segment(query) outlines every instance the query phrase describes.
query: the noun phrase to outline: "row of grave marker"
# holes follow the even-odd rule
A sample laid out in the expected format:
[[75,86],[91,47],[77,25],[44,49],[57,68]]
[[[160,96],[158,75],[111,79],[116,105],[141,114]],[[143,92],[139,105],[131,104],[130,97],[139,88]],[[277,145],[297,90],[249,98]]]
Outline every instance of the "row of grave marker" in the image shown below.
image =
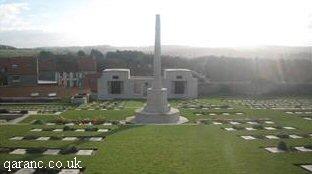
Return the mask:
[[[95,154],[95,152],[98,150],[96,149],[76,149],[78,150],[72,153],[65,153],[68,154],[72,154],[76,155],[89,156]],[[33,154],[26,151],[31,149],[29,148],[13,148],[15,149],[11,150],[8,152],[6,152],[13,155],[18,155]],[[48,148],[42,152],[36,154],[49,155],[57,155],[61,154],[61,150],[63,149],[55,148]],[[2,153],[4,153],[3,151]]]
[[[241,127],[243,128],[242,130],[252,131],[255,130],[259,130],[261,129],[256,129],[252,127]],[[224,130],[229,131],[235,131],[239,130],[232,127],[228,128],[224,128]],[[271,127],[265,127],[262,129],[267,130],[278,130],[277,128]],[[290,130],[294,130],[297,128],[291,127],[282,127],[283,129]]]
[[[244,135],[246,136],[242,136],[240,137],[246,140],[252,140],[261,139],[256,137],[258,136],[248,135]],[[263,137],[263,138],[272,139],[284,139],[284,138],[274,135],[266,135],[264,136]],[[296,139],[305,138],[302,136],[294,134],[290,134],[289,136],[288,134],[288,138]],[[312,134],[309,134],[311,138],[312,138]]]
[[[58,128],[50,130],[45,130],[40,128],[37,128],[29,130],[32,132],[50,131],[55,132],[62,132],[66,130]],[[84,132],[88,130],[85,129],[75,129],[71,131],[80,132]],[[95,131],[97,132],[109,132],[109,129],[99,129],[97,130]]]
[[[96,136],[84,137],[77,137],[71,136],[73,137],[64,137],[59,140],[64,141],[79,141],[83,140],[84,141],[101,141],[105,138],[103,137]],[[10,138],[10,140],[14,140],[18,141],[23,140],[30,140],[43,141],[54,140],[56,139],[51,139],[51,137],[47,136],[37,137],[34,139],[25,139],[25,137],[20,136],[17,136]]]

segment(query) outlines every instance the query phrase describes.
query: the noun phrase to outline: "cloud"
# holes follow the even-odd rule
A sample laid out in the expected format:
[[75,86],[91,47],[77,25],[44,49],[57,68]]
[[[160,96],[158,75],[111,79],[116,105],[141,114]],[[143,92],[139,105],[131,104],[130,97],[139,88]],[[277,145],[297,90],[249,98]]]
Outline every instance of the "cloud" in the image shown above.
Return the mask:
[[28,4],[26,3],[8,3],[4,4],[0,4],[0,31],[7,30],[18,30],[26,28],[30,26],[30,23],[26,21],[22,15],[22,14],[24,11],[29,10]]

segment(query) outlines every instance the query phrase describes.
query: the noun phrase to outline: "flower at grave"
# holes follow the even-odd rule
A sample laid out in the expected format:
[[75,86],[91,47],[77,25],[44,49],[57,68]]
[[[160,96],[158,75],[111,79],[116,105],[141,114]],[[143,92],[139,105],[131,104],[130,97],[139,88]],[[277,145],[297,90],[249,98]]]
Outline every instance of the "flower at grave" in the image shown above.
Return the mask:
[[64,124],[69,122],[70,121],[62,117],[57,117],[59,118],[55,119],[55,123],[58,124]]

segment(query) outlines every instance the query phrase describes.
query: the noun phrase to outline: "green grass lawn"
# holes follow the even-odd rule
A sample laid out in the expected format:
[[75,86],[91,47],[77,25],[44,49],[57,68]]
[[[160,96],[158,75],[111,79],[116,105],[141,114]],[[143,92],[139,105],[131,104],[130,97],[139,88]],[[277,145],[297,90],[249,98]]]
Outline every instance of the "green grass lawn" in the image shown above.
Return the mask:
[[[255,135],[260,134],[264,135],[275,134],[280,132],[293,133],[312,133],[312,122],[303,119],[293,115],[290,116],[281,111],[267,110],[254,110],[238,105],[234,105],[234,110],[212,110],[208,112],[243,112],[245,115],[213,116],[206,115],[198,116],[194,115],[197,110],[181,109],[181,114],[193,122],[199,119],[226,118],[267,118],[282,126],[291,126],[297,128],[296,130],[283,130],[269,131],[265,130],[257,131],[243,131],[228,132],[220,128],[225,127],[231,127],[231,125],[185,125],[167,126],[161,125],[137,126],[132,128],[121,130],[116,133],[107,136],[104,141],[98,142],[72,141],[73,142],[54,141],[50,140],[45,142],[31,141],[12,141],[7,139],[13,136],[37,135],[44,136],[51,136],[55,135],[62,136],[96,136],[102,134],[95,132],[29,132],[33,128],[42,128],[47,126],[41,125],[32,125],[28,124],[34,119],[51,120],[56,116],[42,115],[31,116],[23,121],[27,124],[14,125],[1,125],[0,130],[0,147],[50,147],[59,148],[74,145],[80,148],[97,148],[98,150],[94,156],[77,156],[78,160],[81,160],[86,169],[85,173],[95,174],[93,173],[168,173],[173,174],[190,173],[241,174],[272,174],[304,174],[308,172],[293,164],[312,163],[312,153],[305,153],[293,152],[277,154],[268,153],[262,147],[272,146],[276,146],[279,140],[275,140],[261,139],[249,141],[242,139],[240,135]],[[119,110],[109,110],[105,111],[97,110],[92,111],[86,110],[77,111],[72,109],[63,113],[60,116],[71,119],[94,118],[106,118],[112,120],[119,120],[133,115],[134,109],[143,105],[143,101],[126,101],[125,109]],[[59,160],[64,161],[73,159],[75,155],[58,155],[54,156],[36,155],[12,155],[0,153],[0,161],[2,165],[5,160],[40,160],[47,161],[52,160],[56,161]],[[297,146],[312,144],[312,138],[304,138],[302,139],[282,139],[290,146]],[[203,101],[213,104],[221,104],[223,101],[217,98],[210,99],[203,99]],[[177,106],[179,101],[172,101],[172,105]],[[62,126],[52,126],[61,128]]]
[[69,119],[77,119],[92,118],[90,119],[97,118],[104,118],[108,120],[121,120],[127,118],[125,117],[133,116],[134,114],[134,109],[132,108],[125,108],[127,109],[117,110],[108,110],[104,111],[100,110],[91,110],[93,111],[85,110],[79,110],[81,111],[74,110],[70,110],[63,113],[59,116]]

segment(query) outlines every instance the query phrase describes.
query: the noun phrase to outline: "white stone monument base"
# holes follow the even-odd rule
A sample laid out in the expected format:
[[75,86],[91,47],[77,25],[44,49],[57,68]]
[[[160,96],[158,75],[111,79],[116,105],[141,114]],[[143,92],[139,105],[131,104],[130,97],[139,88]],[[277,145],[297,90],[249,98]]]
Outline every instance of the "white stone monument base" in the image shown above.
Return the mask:
[[184,117],[180,116],[179,110],[175,108],[170,108],[170,110],[168,112],[164,113],[150,113],[145,111],[144,108],[143,108],[136,110],[135,116],[126,118],[126,121],[131,122],[137,124],[182,124],[188,122],[188,119]]

